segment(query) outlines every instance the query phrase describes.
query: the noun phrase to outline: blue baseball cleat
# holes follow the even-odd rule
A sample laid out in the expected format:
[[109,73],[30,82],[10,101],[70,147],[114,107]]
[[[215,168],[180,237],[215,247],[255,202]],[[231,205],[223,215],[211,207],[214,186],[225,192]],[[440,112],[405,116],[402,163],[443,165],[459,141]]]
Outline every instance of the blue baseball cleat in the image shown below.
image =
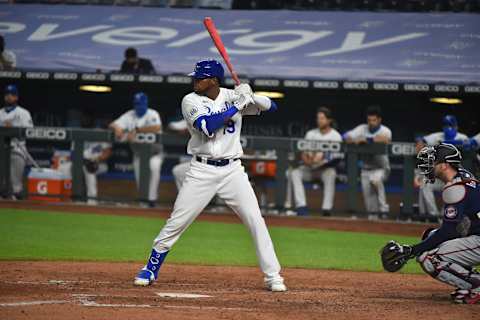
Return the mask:
[[158,277],[158,273],[163,262],[168,253],[168,251],[160,253],[153,248],[151,254],[146,266],[141,269],[135,278],[134,284],[138,286],[147,286],[153,283]]

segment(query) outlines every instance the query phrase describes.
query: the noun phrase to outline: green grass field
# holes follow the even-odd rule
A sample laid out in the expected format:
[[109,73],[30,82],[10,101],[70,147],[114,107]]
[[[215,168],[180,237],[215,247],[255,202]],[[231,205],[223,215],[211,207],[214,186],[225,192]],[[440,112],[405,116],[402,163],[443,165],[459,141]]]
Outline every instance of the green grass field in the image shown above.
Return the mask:
[[[8,209],[0,209],[0,260],[80,260],[105,261],[143,261],[149,253],[153,239],[164,223],[164,219],[137,217],[96,215]],[[342,232],[283,227],[269,227],[282,267],[292,267],[370,271],[381,271],[381,264],[378,257],[378,250],[387,241],[393,238],[403,243],[414,243],[417,239],[398,236],[348,232]],[[177,243],[167,258],[167,262],[174,263],[212,265],[228,265],[251,266],[256,265],[255,251],[250,237],[245,227],[240,224],[229,224],[198,221],[189,228]],[[409,273],[421,272],[416,263],[410,262],[404,270]]]

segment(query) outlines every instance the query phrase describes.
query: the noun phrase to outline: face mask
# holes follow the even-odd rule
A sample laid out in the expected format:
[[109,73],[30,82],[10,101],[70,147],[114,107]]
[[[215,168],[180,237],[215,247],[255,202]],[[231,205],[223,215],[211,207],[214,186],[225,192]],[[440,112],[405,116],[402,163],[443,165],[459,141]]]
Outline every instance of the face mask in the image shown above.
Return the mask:
[[454,127],[448,126],[443,128],[444,138],[445,141],[450,141],[454,140],[457,134],[457,129]]
[[8,113],[12,111],[16,108],[16,105],[7,105],[5,108],[6,112]]
[[147,105],[145,104],[138,104],[134,107],[137,117],[142,117],[146,114],[147,110]]
[[368,129],[371,134],[375,133],[379,128],[381,126],[377,126],[375,127],[369,127]]

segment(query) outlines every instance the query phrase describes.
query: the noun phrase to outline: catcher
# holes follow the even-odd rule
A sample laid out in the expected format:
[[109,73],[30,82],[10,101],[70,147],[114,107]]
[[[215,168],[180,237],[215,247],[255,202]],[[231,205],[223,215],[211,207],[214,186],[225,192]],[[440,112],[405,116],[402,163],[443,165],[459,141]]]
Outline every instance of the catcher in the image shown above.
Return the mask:
[[442,143],[435,146],[424,147],[418,154],[418,167],[428,183],[433,183],[437,178],[445,183],[442,193],[442,199],[444,203],[442,225],[436,229],[430,228],[424,231],[421,242],[412,246],[399,244],[394,241],[388,242],[380,252],[383,266],[386,271],[393,272],[400,270],[409,259],[415,258],[425,272],[435,279],[457,288],[451,294],[452,300],[457,303],[474,304],[480,301],[480,274],[473,268],[480,264],[480,181],[476,180],[474,176],[462,167],[461,162],[462,158],[458,149],[450,144]]

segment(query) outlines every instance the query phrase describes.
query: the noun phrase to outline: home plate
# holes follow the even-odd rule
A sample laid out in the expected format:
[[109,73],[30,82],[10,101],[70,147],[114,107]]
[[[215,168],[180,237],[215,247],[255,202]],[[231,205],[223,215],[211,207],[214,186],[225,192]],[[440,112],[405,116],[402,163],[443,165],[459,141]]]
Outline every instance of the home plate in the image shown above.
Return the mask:
[[161,292],[157,292],[156,295],[157,295],[164,298],[206,298],[211,297],[213,296],[197,294],[185,293],[173,293]]

